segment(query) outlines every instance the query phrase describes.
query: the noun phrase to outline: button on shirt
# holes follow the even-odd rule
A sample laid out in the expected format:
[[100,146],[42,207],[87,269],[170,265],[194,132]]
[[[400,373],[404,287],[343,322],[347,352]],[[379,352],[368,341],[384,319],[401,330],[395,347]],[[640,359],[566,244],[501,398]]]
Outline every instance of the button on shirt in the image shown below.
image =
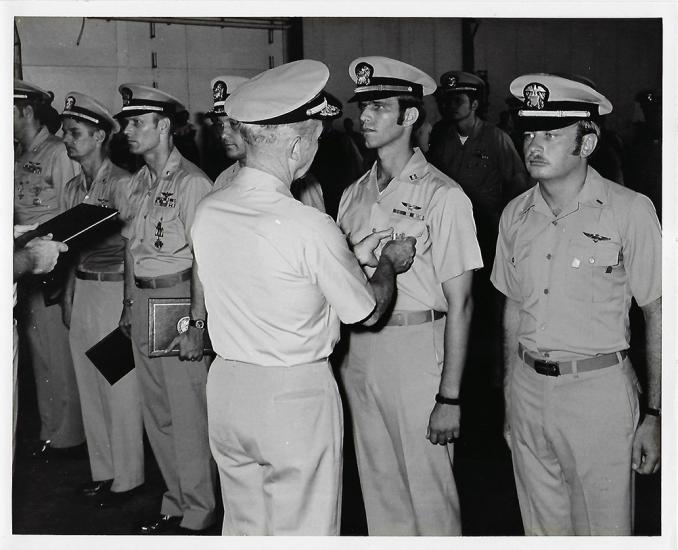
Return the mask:
[[510,202],[501,216],[499,237],[491,279],[496,288],[510,298],[520,303],[519,341],[528,349],[549,353],[552,359],[578,358],[628,349],[630,336],[628,312],[633,296],[641,307],[661,297],[661,229],[653,206],[648,198],[603,178],[589,166],[584,185],[576,200],[557,217],[551,212],[537,185]]
[[46,127],[42,127],[32,142],[15,162],[14,169],[14,208],[16,223],[23,224],[42,223],[46,221],[65,210],[62,195],[65,184],[77,174],[80,170],[79,166],[68,157],[65,147],[61,139],[49,133]]
[[130,249],[133,259],[135,277],[155,277],[174,274],[192,268],[193,256],[189,240],[189,230],[193,222],[197,205],[201,199],[211,191],[212,185],[208,177],[196,166],[181,155],[174,146],[165,165],[154,182],[146,165],[132,176],[127,197],[130,204],[138,204],[138,210],[133,220],[123,230],[122,235],[130,240]]
[[339,338],[339,321],[354,323],[366,318],[374,308],[375,302],[371,288],[355,257],[347,246],[345,238],[330,217],[295,200],[283,183],[271,175],[256,169],[244,167],[230,186],[207,197],[199,206],[192,232],[198,274],[204,289],[210,334],[215,350],[221,357],[266,366],[291,366],[327,358]]
[[120,213],[117,220],[117,230],[108,232],[103,240],[92,243],[80,253],[78,269],[82,271],[101,273],[123,272],[124,244],[120,231],[126,213],[129,209],[124,203],[124,198],[130,181],[131,175],[126,171],[118,167],[106,158],[99,169],[88,192],[86,185],[85,174],[82,172],[66,183],[64,194],[64,202],[67,209],[82,203],[117,209]]
[[[442,283],[467,271],[482,267],[482,260],[476,236],[471,203],[458,184],[428,163],[419,149],[416,150],[399,176],[391,180],[382,193],[378,191],[376,163],[366,175],[346,189],[339,204],[338,223],[353,245],[374,231],[394,227],[395,231],[417,239],[415,260],[411,268],[397,277],[397,295],[395,309],[413,311],[427,309],[447,311],[447,302],[442,290]],[[382,244],[374,254],[380,255]],[[374,268],[365,268],[371,274]]]

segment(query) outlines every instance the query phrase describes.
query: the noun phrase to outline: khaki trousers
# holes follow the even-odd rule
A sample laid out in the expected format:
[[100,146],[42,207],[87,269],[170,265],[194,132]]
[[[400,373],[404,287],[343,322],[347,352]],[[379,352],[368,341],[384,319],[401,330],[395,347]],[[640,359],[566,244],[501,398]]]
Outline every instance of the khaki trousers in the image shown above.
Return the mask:
[[79,397],[69,344],[68,330],[63,323],[61,307],[57,304],[46,307],[40,285],[36,278],[28,278],[20,283],[21,294],[17,308],[22,313],[20,337],[25,337],[23,344],[32,364],[36,387],[38,408],[41,420],[40,439],[44,441],[50,440],[52,447],[62,448],[80,445],[85,439]]
[[510,418],[514,472],[522,517],[526,535],[630,535],[632,531],[633,500],[631,458],[632,443],[639,416],[637,379],[628,358],[622,364],[594,371],[556,377],[541,375],[518,359],[510,381]]
[[172,287],[163,289],[135,289],[132,311],[132,335],[135,362],[141,395],[144,425],[152,448],[167,487],[161,506],[161,514],[183,517],[181,527],[197,530],[210,526],[214,521],[216,469],[210,454],[207,429],[206,388],[208,359],[204,358],[201,362],[181,361],[176,357],[148,358],[148,297],[172,297],[177,298],[190,296],[190,281],[185,281]]
[[340,526],[343,417],[337,386],[327,361],[289,367],[267,367],[216,358],[210,370],[207,389],[210,443],[220,474],[224,512],[223,535],[338,535]]
[[351,332],[348,355],[342,369],[342,375],[352,415],[358,468],[370,535],[461,535],[461,525],[458,495],[452,470],[453,445],[432,445],[426,438],[429,417],[435,404],[434,398],[438,391],[442,369],[445,317],[434,322],[413,326],[386,326],[378,332],[364,330]]
[[123,282],[104,282],[76,279],[71,321],[70,344],[79,392],[92,476],[93,481],[113,479],[111,490],[115,492],[127,491],[144,483],[143,423],[136,370],[132,370],[112,386],[84,354],[88,349],[117,328],[122,308]]

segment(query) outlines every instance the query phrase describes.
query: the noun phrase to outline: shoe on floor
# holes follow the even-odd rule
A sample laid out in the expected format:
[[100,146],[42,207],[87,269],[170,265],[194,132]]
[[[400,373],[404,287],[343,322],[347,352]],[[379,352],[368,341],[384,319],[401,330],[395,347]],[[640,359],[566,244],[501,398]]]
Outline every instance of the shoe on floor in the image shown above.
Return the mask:
[[178,516],[162,515],[157,519],[140,525],[137,531],[137,534],[142,535],[152,535],[175,534],[183,517]]
[[87,497],[95,497],[100,496],[105,493],[109,491],[113,482],[112,478],[108,480],[104,480],[96,481],[89,482],[83,485],[79,489],[79,493]]
[[121,492],[112,492],[110,489],[100,495],[96,503],[96,507],[100,509],[113,508],[118,507],[127,502],[141,491],[143,484],[130,490]]
[[75,459],[86,458],[87,456],[86,444],[84,443],[75,446],[67,447],[54,447],[49,439],[45,441],[40,441],[40,446],[31,453],[31,457],[37,459],[42,459],[46,460],[51,459],[66,459],[71,458]]

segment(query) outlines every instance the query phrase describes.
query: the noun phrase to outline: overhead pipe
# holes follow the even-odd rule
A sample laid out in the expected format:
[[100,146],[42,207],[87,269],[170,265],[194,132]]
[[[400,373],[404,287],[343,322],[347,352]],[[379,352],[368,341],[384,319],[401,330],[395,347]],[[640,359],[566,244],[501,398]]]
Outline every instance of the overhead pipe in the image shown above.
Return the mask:
[[93,17],[89,18],[110,21],[118,21],[141,22],[160,24],[175,24],[199,26],[229,28],[240,28],[274,30],[288,30],[292,25],[292,18],[193,18],[171,17]]

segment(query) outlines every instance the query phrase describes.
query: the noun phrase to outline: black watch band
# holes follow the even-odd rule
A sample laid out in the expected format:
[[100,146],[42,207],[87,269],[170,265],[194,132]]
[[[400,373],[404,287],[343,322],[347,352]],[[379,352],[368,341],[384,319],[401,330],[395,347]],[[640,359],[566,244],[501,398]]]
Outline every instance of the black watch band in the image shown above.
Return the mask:
[[656,417],[661,418],[661,409],[657,408],[646,407],[645,411],[645,415],[655,416]]
[[458,405],[460,404],[460,400],[457,396],[457,398],[449,398],[445,397],[438,393],[435,397],[435,402],[440,404],[453,405]]
[[205,320],[201,319],[190,319],[188,323],[189,326],[191,326],[195,327],[199,329],[204,329],[205,327]]

